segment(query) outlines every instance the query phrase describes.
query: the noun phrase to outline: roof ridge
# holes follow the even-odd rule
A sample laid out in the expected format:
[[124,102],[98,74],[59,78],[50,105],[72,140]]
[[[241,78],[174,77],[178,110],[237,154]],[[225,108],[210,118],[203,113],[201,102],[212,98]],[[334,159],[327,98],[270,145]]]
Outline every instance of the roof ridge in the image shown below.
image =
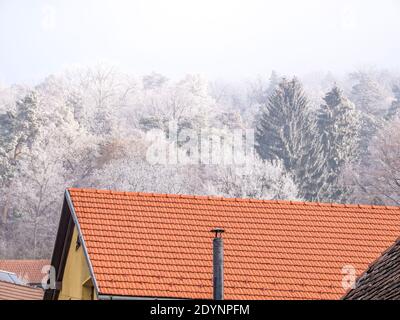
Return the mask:
[[105,189],[83,188],[67,188],[67,191],[104,194],[109,194],[146,197],[165,198],[178,198],[200,200],[207,200],[239,202],[256,203],[272,203],[279,204],[298,205],[311,206],[326,207],[349,208],[372,209],[400,210],[400,206],[375,205],[361,204],[347,204],[333,203],[315,202],[296,200],[287,200],[273,199],[269,200],[265,199],[243,198],[233,198],[217,196],[205,195],[172,194],[164,193],[145,192],[123,191]]

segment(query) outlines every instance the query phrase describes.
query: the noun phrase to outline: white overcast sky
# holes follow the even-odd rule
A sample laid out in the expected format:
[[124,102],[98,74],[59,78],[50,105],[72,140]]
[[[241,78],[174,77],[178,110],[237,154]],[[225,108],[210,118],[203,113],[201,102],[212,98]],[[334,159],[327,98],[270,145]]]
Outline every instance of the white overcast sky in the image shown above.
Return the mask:
[[244,77],[269,73],[273,68],[282,73],[307,73],[317,71],[345,72],[367,65],[383,68],[398,68],[400,64],[400,0],[394,0],[192,0],[4,0],[0,0],[0,81],[7,83],[36,81],[51,73],[60,71],[72,65],[90,65],[100,61],[114,64],[124,71],[139,75],[155,71],[174,78],[189,73],[200,73],[212,78]]

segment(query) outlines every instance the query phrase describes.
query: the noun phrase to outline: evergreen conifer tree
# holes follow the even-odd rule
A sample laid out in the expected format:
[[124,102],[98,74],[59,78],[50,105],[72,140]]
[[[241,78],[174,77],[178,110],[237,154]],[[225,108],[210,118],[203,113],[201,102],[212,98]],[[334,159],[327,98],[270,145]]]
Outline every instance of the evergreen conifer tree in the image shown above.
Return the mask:
[[292,174],[295,182],[299,187],[300,196],[307,200],[314,199],[316,192],[316,177],[319,176],[322,169],[320,146],[315,136],[315,123],[309,109],[309,103],[301,84],[296,78],[290,81],[283,79],[269,98],[267,103],[262,110],[257,124],[255,140],[256,144],[256,149],[262,159],[272,161],[281,160],[286,170]]
[[321,175],[321,187],[318,196],[319,200],[330,201],[343,201],[346,194],[346,188],[339,185],[339,179],[345,165],[356,160],[358,156],[359,148],[359,140],[360,120],[359,113],[355,108],[353,103],[343,96],[342,92],[336,85],[325,96],[324,101],[317,113],[317,124],[320,142],[322,149],[324,161],[324,169]]

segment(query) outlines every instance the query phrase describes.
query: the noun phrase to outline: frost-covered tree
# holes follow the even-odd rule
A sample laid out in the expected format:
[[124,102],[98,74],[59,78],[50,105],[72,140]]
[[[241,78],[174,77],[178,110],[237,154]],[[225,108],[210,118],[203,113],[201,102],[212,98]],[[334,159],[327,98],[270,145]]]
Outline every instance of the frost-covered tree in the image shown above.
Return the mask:
[[284,167],[280,161],[271,162],[262,160],[257,156],[252,162],[250,167],[243,172],[233,165],[227,166],[217,166],[209,169],[213,170],[213,174],[209,175],[209,179],[205,184],[207,194],[235,198],[246,198],[265,199],[269,200],[274,199],[289,199],[293,200],[298,199],[298,190],[296,185],[290,175],[286,173]]
[[325,96],[324,101],[317,113],[317,124],[322,154],[324,159],[323,172],[319,181],[321,184],[318,193],[318,199],[328,201],[343,201],[346,195],[347,190],[344,186],[340,186],[339,181],[343,169],[347,164],[356,162],[359,155],[359,144],[360,116],[353,103],[343,96],[343,92],[335,85]]
[[351,96],[351,100],[355,103],[356,107],[365,113],[373,115],[377,115],[382,114],[382,111],[386,109],[388,93],[386,92],[385,88],[381,86],[377,80],[375,80],[372,74],[365,72],[358,72],[350,74],[350,76],[355,82],[352,88]]
[[[21,256],[34,258],[43,257],[48,257],[54,237],[59,214],[60,202],[64,189],[74,183],[72,177],[81,178],[80,174],[86,167],[85,157],[87,149],[91,146],[87,134],[74,119],[72,110],[65,103],[62,87],[58,83],[47,81],[36,87],[34,93],[17,102],[15,108],[9,116],[10,125],[1,127],[15,130],[8,136],[13,138],[8,143],[8,154],[0,156],[2,162],[9,161],[12,165],[12,175],[7,184],[1,186],[1,194],[6,196],[1,202],[9,219],[3,229],[5,241],[15,243],[14,250],[20,250]],[[17,228],[21,232],[20,236],[21,246],[15,241],[13,233]],[[5,243],[2,236],[1,244]],[[90,154],[94,153],[92,149]]]
[[121,115],[122,109],[126,109],[127,101],[126,101],[131,93],[136,91],[138,84],[127,76],[119,72],[115,67],[104,64],[100,64],[92,68],[83,68],[70,71],[61,79],[54,80],[64,82],[66,99],[69,105],[74,111],[74,115],[77,121],[90,133],[103,137],[117,133],[120,129]]
[[6,246],[7,240],[12,229],[12,218],[14,210],[14,203],[18,203],[19,200],[15,201],[21,194],[15,190],[15,185],[18,180],[18,175],[21,170],[21,166],[24,157],[30,153],[33,145],[37,137],[40,118],[38,107],[38,97],[36,91],[31,91],[24,97],[16,101],[5,114],[0,114],[0,207],[1,211],[0,224],[0,250],[7,250]]
[[387,123],[386,126],[379,130],[378,134],[373,138],[366,161],[369,166],[361,165],[351,168],[351,172],[349,176],[354,185],[355,191],[353,196],[356,202],[374,203],[375,204],[400,205],[400,119],[396,118],[392,121]]
[[208,116],[212,115],[211,111],[215,105],[215,100],[209,95],[208,88],[208,83],[201,77],[197,75],[188,75],[183,79],[175,83],[171,83],[160,87],[144,90],[140,100],[140,107],[141,111],[140,120],[140,129],[147,131],[155,128],[167,131],[168,123],[172,121],[177,123],[179,130],[186,128],[198,130],[207,124]]
[[300,196],[308,200],[312,199],[313,194],[310,194],[310,190],[314,189],[315,180],[315,176],[321,166],[318,141],[315,137],[315,123],[310,112],[307,98],[299,81],[296,79],[289,81],[284,79],[269,98],[267,103],[261,111],[256,130],[256,149],[263,160],[272,161],[281,160],[285,169],[293,175],[294,181],[298,184]]
[[271,95],[278,86],[280,82],[280,78],[281,79],[278,73],[274,70],[273,70],[269,78],[269,82],[268,87],[266,91],[267,97]]
[[9,207],[9,188],[18,169],[18,164],[24,152],[30,148],[37,134],[39,122],[37,94],[33,91],[22,99],[17,101],[14,109],[10,110],[5,114],[0,114],[0,186],[3,191],[1,196],[2,206],[2,220],[5,225],[7,222],[7,215]]
[[[147,158],[147,152],[151,141],[142,136],[138,136],[130,141],[126,141],[125,144],[120,146],[119,155],[109,160],[101,167],[95,170],[92,179],[93,186],[97,188],[105,188],[121,190],[134,191],[164,193],[184,194],[201,193],[199,187],[201,184],[196,177],[196,167],[182,166],[180,164],[160,163],[151,163]],[[162,139],[167,143],[165,137],[159,137]]]
[[161,88],[163,86],[168,82],[168,78],[161,74],[153,72],[154,73],[148,74],[150,75],[143,76],[142,80],[143,84],[143,88],[146,90],[153,89]]
[[62,165],[62,154],[57,155],[55,148],[50,145],[44,145],[40,146],[35,146],[32,151],[21,163],[18,174],[13,184],[13,190],[19,197],[12,196],[14,201],[13,210],[19,214],[19,224],[22,224],[25,232],[21,237],[25,238],[24,245],[27,251],[24,256],[34,258],[47,257],[52,243],[55,238],[59,214],[58,213],[61,209],[60,197],[62,199],[65,188],[68,184],[65,178],[66,176],[65,169]]
[[302,146],[304,145],[298,143],[300,136],[298,135],[306,125],[305,117],[307,116],[307,100],[302,90],[300,83],[295,79],[291,81],[283,80],[262,109],[256,131],[256,148],[262,159],[271,160],[282,160],[287,169],[294,168],[299,154],[303,153]]
[[351,99],[354,103],[357,109],[362,112],[361,117],[362,124],[360,133],[361,139],[361,150],[364,159],[368,152],[368,147],[372,138],[383,124],[383,117],[387,111],[390,93],[388,93],[385,87],[379,83],[379,79],[371,72],[365,72],[361,71],[350,74],[350,78],[355,81],[351,91]]

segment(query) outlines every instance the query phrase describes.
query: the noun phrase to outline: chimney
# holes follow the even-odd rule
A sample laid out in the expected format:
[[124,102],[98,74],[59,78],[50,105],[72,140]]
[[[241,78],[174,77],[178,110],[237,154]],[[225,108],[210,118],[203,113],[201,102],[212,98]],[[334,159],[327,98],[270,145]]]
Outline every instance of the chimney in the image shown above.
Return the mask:
[[224,300],[224,261],[223,257],[224,255],[222,234],[225,230],[221,228],[216,228],[210,231],[216,234],[213,240],[213,300]]

